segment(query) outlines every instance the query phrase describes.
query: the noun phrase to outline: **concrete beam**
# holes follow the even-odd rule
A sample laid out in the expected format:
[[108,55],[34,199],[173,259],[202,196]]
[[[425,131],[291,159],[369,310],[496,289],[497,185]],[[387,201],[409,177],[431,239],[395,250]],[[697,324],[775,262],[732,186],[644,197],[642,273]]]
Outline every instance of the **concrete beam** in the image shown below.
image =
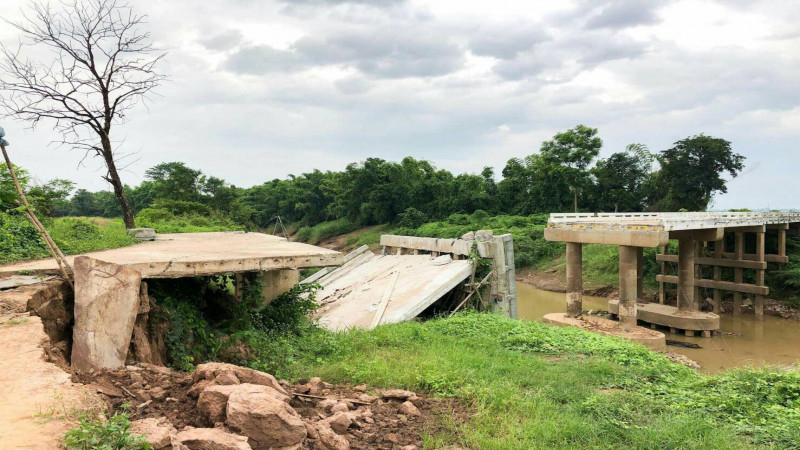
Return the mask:
[[721,227],[719,228],[714,228],[691,230],[669,231],[669,239],[703,241],[716,241],[722,238],[725,229]]
[[766,231],[767,225],[756,225],[754,226],[730,227],[726,227],[725,230],[726,233],[734,232],[755,233],[762,233]]
[[582,311],[582,244],[569,242],[566,245],[566,268],[567,288],[566,292],[567,310],[568,317],[577,317],[581,315]]
[[767,224],[766,227],[769,230],[788,230],[790,227],[789,223],[782,223],[780,224]]
[[[734,260],[736,259],[708,257],[695,257],[696,264],[720,267],[726,267],[750,269],[767,269],[767,261]],[[674,263],[678,263],[678,255],[670,255],[656,254],[656,260],[659,261]]]
[[[700,287],[712,289],[718,289],[741,294],[741,293],[757,295],[768,295],[769,291],[769,288],[765,286],[758,286],[750,284],[722,281],[718,281],[707,279],[694,279],[694,285]],[[673,284],[679,284],[679,277],[672,275],[657,275],[656,277],[657,281]]]
[[598,244],[631,246],[636,247],[656,247],[667,244],[668,240],[668,233],[664,231],[609,230],[572,229],[570,228],[546,228],[544,231],[544,238],[549,241]]
[[443,253],[450,253],[465,256],[469,255],[474,241],[470,240],[456,239],[445,239],[421,237],[394,235],[382,235],[380,241],[381,245],[387,247]]

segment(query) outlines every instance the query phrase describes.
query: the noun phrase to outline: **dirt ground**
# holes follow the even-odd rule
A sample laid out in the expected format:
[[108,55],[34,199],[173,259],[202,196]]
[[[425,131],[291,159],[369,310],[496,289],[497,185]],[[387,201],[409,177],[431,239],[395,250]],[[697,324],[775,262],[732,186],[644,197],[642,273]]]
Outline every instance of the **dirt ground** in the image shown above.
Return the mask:
[[[167,368],[149,365],[136,365],[122,369],[74,375],[74,381],[86,384],[88,389],[99,393],[110,412],[127,412],[131,420],[165,417],[179,430],[185,426],[204,427],[213,427],[197,408],[197,397],[199,393],[192,390],[192,375],[173,371]],[[331,385],[316,396],[320,397],[351,400],[355,407],[372,410],[371,421],[359,421],[343,435],[354,449],[390,449],[413,445],[422,448],[422,435],[436,432],[439,415],[467,417],[467,412],[456,403],[431,399],[421,395],[414,402],[421,414],[417,416],[405,414],[401,411],[401,401],[379,399],[379,392],[368,389],[364,386]],[[322,399],[294,395],[290,405],[306,420],[317,421],[331,414],[319,406]],[[303,379],[299,385],[291,385],[285,382],[280,382],[289,394],[303,394]]]
[[6,309],[0,313],[0,448],[52,449],[59,448],[64,433],[73,427],[82,412],[100,411],[103,402],[82,386],[71,382],[70,375],[54,364],[48,362],[45,347],[49,342],[40,318]]

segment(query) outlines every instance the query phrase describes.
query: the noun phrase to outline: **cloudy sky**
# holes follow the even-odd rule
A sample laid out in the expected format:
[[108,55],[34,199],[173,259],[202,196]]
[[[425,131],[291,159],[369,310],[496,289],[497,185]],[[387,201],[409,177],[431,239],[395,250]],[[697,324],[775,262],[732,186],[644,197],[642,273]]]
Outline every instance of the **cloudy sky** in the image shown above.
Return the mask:
[[[729,194],[716,198],[715,208],[750,207],[799,208],[800,155],[800,6],[796,1],[641,1],[331,0],[277,1],[255,0],[130,0],[136,11],[147,15],[154,42],[170,51],[160,69],[170,77],[147,106],[136,109],[124,127],[116,129],[121,151],[132,154],[122,180],[133,185],[141,181],[145,169],[160,162],[177,160],[243,187],[315,168],[337,170],[371,156],[397,160],[409,154],[456,172],[476,172],[488,165],[500,172],[508,158],[527,156],[555,133],[580,123],[599,128],[604,144],[602,156],[621,150],[629,143],[640,142],[656,152],[670,147],[674,141],[702,132],[732,141],[734,149],[747,157],[745,173],[730,183]],[[86,189],[104,189],[99,161],[89,159],[79,168],[82,153],[48,145],[58,137],[46,123],[33,131],[7,118],[0,123],[7,131],[14,160],[41,178],[68,177]],[[26,0],[2,0],[0,17],[14,19]],[[14,44],[17,38],[14,28],[0,23],[0,42]]]

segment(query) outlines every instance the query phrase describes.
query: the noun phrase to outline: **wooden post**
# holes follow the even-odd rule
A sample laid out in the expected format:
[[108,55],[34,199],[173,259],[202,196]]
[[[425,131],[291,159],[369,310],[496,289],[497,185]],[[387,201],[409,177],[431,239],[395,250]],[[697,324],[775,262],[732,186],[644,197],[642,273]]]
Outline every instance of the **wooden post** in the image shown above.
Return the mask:
[[[744,252],[744,236],[743,232],[739,232],[735,232],[734,257],[738,262],[742,260]],[[734,292],[733,301],[733,314],[737,315],[741,314],[742,298],[742,294],[739,292]],[[734,281],[737,283],[742,283],[743,279],[743,269],[738,267],[734,269]]]
[[[762,263],[765,259],[765,232],[756,233],[756,250],[757,260]],[[756,295],[754,303],[754,311],[756,318],[760,319],[763,318],[764,306],[764,297],[761,295]],[[758,269],[760,270],[756,270],[756,286],[764,286],[765,282],[764,278],[765,270]]]
[[[713,291],[713,312],[718,314],[721,310],[721,293],[720,289],[715,288]],[[724,248],[724,244],[725,240],[723,235],[723,239],[714,242],[714,256],[716,260],[722,259],[722,256]],[[713,271],[714,269],[714,281],[721,281],[722,271],[722,267],[714,265]]]

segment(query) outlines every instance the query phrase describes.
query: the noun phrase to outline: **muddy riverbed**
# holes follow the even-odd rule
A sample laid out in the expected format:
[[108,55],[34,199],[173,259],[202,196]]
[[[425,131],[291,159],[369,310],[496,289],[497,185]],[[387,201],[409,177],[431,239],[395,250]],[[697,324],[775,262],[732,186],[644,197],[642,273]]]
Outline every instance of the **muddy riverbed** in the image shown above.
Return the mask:
[[[722,334],[707,338],[689,338],[682,335],[667,335],[667,339],[694,343],[700,345],[701,349],[695,349],[673,346],[667,347],[671,351],[682,354],[699,363],[703,372],[712,373],[734,367],[758,367],[766,365],[794,365],[800,362],[800,346],[796,343],[800,334],[800,322],[767,315],[761,320],[756,320],[752,314],[737,316],[722,313],[721,320]],[[517,282],[519,319],[528,320],[540,320],[545,313],[566,311],[565,294],[542,290],[528,284]],[[607,310],[607,299],[603,297],[583,296],[583,310]]]

